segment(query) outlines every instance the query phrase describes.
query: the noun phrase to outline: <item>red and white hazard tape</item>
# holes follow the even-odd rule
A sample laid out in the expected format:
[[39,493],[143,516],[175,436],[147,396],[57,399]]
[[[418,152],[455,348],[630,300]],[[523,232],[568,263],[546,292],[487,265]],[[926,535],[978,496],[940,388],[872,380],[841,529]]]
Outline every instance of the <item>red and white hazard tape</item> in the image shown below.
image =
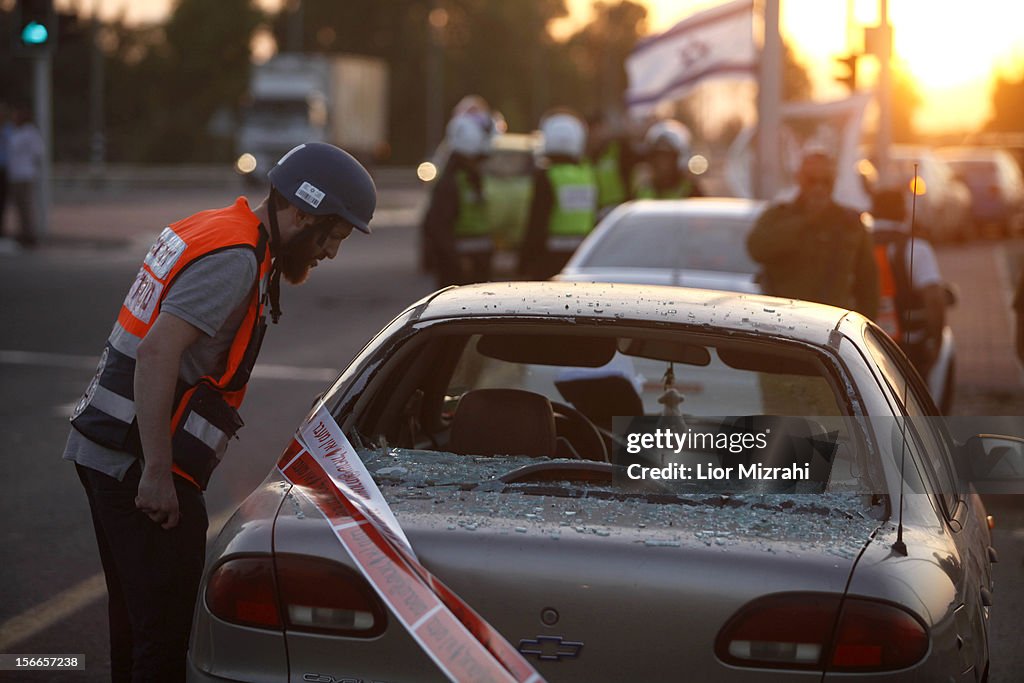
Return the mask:
[[452,591],[420,564],[386,501],[352,446],[323,404],[300,428],[296,437],[277,464],[283,476],[314,504],[330,525],[336,536],[370,584],[400,622],[450,680],[458,682],[490,682],[543,683],[544,679],[503,637]]

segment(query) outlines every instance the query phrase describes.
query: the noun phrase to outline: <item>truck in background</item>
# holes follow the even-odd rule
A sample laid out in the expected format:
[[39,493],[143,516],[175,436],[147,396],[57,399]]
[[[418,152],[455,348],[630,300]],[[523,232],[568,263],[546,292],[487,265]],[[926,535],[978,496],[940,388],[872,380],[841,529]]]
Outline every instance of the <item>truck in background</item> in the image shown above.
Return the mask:
[[365,163],[372,163],[387,155],[388,103],[389,72],[385,61],[377,58],[348,54],[330,55],[295,53],[282,53],[252,67],[247,101],[236,136],[236,170],[256,183],[263,183],[269,170],[284,153],[302,142],[325,141],[344,148]]

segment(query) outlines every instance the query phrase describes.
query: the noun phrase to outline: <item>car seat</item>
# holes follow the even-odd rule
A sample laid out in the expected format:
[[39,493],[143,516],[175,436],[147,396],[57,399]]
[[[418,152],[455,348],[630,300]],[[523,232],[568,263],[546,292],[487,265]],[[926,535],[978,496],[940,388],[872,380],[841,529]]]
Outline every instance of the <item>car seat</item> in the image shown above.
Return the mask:
[[468,392],[461,397],[454,413],[448,447],[453,453],[491,456],[501,455],[554,456],[556,449],[556,437],[554,413],[549,400],[540,394],[516,389],[476,389]]

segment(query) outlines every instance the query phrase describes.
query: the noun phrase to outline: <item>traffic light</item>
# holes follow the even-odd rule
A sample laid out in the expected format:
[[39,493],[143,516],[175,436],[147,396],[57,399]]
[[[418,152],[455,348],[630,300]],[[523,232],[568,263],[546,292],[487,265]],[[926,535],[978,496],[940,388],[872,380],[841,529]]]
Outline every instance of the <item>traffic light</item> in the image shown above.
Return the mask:
[[53,49],[57,34],[56,16],[52,0],[18,0],[15,13],[16,44],[27,50]]
[[842,57],[836,57],[835,60],[845,67],[843,74],[835,77],[835,80],[846,85],[852,93],[856,90],[857,72],[857,64],[858,58],[862,55],[856,54],[852,54]]

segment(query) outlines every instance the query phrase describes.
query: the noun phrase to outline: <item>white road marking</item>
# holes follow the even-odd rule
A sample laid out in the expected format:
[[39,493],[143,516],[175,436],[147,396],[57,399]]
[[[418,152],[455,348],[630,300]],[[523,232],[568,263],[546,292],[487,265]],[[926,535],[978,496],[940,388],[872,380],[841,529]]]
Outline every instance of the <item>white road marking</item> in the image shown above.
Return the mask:
[[[106,588],[104,576],[101,572],[91,576],[0,624],[0,652],[11,652],[16,645],[68,618],[83,608],[106,596]],[[208,542],[213,539],[233,513],[234,509],[220,513],[209,521]]]
[[[0,364],[57,367],[73,369],[94,370],[98,361],[98,356],[12,350],[0,350]],[[322,382],[333,381],[340,372],[335,368],[295,366],[275,364],[257,364],[251,377],[258,379]]]
[[[81,609],[102,598],[107,592],[102,572],[89,577],[0,624],[0,652],[10,652],[15,645],[67,618]],[[94,371],[98,358],[94,356],[13,350],[0,350],[0,364],[32,366],[58,367]],[[338,374],[337,369],[266,364],[254,368],[253,377],[260,379],[322,382],[334,380]],[[217,534],[234,510],[221,514],[210,520],[210,538]],[[55,406],[55,411],[63,416],[72,408],[73,404]]]
[[73,414],[76,407],[79,401],[75,401],[70,403],[56,405],[52,409],[52,415],[57,417],[70,419]]
[[9,350],[0,350],[0,363],[14,365],[30,365],[95,370],[98,360],[98,356],[92,356]]

